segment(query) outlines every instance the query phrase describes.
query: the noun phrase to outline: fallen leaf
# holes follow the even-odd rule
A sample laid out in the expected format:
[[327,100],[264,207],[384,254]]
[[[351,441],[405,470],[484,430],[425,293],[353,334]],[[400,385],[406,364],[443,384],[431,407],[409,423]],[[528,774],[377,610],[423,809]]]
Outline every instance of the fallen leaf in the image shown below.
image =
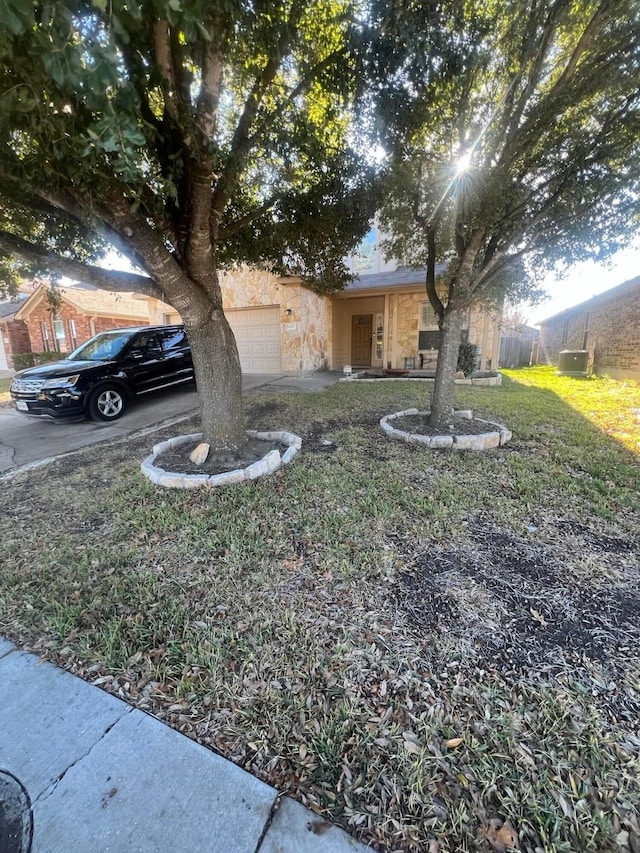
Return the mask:
[[321,821],[311,821],[307,823],[307,829],[311,832],[317,835],[321,835],[328,831],[328,830],[332,828],[332,824],[329,822],[319,820]]
[[534,620],[538,622],[542,627],[546,627],[548,624],[544,617],[538,611],[533,608],[530,608],[530,612]]
[[503,824],[498,820],[495,819],[482,828],[482,832],[493,849],[499,853],[506,853],[510,850],[519,850],[518,833],[507,823]]
[[445,741],[445,746],[450,749],[454,749],[460,746],[463,742],[463,738],[459,737],[451,738]]

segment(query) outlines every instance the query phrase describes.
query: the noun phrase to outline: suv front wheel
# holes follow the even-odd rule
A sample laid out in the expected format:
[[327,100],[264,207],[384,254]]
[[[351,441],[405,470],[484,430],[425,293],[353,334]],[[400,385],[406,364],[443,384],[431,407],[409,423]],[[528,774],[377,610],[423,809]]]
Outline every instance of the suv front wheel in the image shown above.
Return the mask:
[[92,420],[109,421],[113,421],[121,417],[125,410],[127,401],[123,390],[115,385],[103,385],[94,390],[91,394],[88,401],[87,408],[88,413]]

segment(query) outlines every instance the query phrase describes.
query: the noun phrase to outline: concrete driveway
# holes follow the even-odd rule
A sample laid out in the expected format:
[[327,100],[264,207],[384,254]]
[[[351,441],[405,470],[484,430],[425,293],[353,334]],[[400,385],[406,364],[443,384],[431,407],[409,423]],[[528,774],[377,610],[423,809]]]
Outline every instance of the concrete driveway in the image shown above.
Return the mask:
[[[123,436],[194,412],[198,407],[198,393],[190,386],[142,400],[131,406],[125,415],[113,424],[93,422],[89,420],[73,423],[59,423],[27,417],[15,411],[12,407],[0,407],[0,473],[32,464],[109,439]],[[281,382],[286,377],[270,375],[243,375],[243,391]]]

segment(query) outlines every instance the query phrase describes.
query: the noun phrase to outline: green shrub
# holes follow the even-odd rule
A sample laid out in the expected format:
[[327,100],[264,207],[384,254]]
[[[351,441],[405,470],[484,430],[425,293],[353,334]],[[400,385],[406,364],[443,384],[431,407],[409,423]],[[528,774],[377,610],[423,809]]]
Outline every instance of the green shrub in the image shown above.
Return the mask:
[[17,353],[13,355],[13,365],[16,370],[20,370],[34,366],[36,353],[26,352],[24,353]]
[[478,356],[478,348],[476,345],[468,343],[462,343],[460,346],[458,355],[457,370],[463,372],[465,376],[468,376],[476,369]]
[[13,363],[15,370],[20,370],[41,364],[53,362],[64,358],[65,354],[55,351],[48,351],[39,353],[33,352],[17,353],[13,355]]

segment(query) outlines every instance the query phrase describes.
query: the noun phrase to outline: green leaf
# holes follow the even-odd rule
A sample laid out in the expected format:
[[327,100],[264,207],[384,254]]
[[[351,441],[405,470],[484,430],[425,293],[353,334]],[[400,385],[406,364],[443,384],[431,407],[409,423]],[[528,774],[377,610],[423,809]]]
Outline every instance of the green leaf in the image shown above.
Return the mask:
[[198,20],[196,23],[197,28],[200,34],[207,42],[211,41],[211,35],[208,29]]
[[0,0],[0,33],[4,30],[13,35],[20,35],[30,28],[34,22],[34,4],[28,0]]
[[121,18],[117,15],[113,14],[111,17],[111,22],[114,30],[124,44],[130,44],[130,34],[129,29]]
[[51,77],[56,82],[58,86],[62,87],[65,81],[66,67],[65,59],[63,54],[59,52],[52,53],[48,53],[43,56],[43,61],[46,69]]

